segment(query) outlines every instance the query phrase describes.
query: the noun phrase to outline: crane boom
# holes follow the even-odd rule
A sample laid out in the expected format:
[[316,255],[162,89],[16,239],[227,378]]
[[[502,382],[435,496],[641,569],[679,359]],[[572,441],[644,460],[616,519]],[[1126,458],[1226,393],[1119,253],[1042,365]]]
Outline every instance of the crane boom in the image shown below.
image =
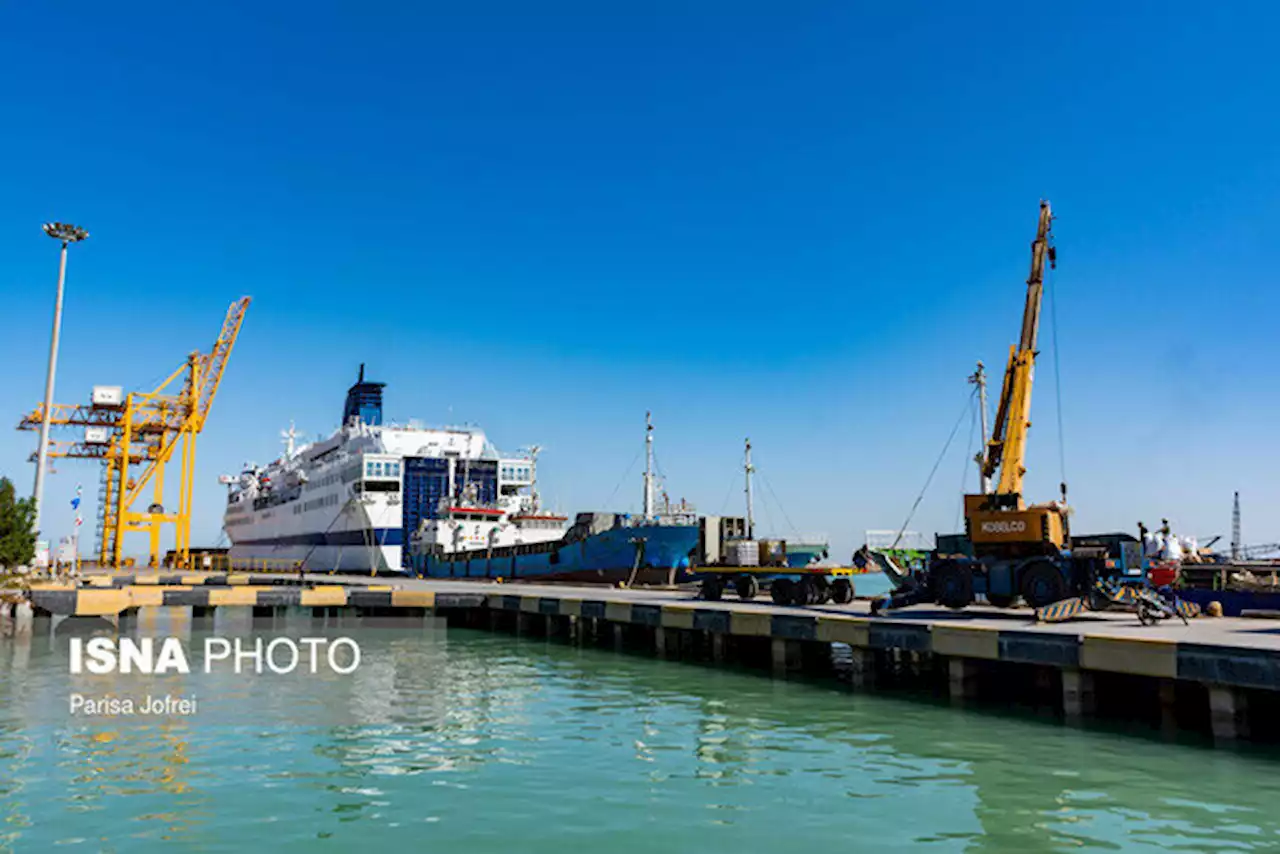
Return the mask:
[[1032,243],[1031,264],[1019,344],[1011,347],[992,435],[989,441],[983,473],[988,478],[1000,471],[995,493],[1006,496],[1016,496],[1008,500],[1020,505],[1025,469],[1026,446],[1038,335],[1043,292],[1044,267],[1046,258],[1052,267],[1055,262],[1055,253],[1051,243],[1052,214],[1049,202],[1041,200],[1037,236]]
[[219,335],[210,351],[200,357],[197,389],[194,394],[195,408],[193,413],[194,431],[200,432],[204,425],[221,381],[227,361],[234,346],[251,298],[245,296],[232,304],[229,308]]

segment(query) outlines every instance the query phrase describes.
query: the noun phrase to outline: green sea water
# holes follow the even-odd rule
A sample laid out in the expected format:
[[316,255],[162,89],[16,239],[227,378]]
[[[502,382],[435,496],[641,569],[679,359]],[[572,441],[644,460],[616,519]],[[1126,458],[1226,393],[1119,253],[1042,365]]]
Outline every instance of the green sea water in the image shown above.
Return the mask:
[[[350,679],[197,681],[203,711],[192,718],[154,723],[70,720],[67,696],[76,686],[55,643],[0,641],[0,848],[24,851],[210,851],[659,852],[896,851],[977,852],[1098,851],[1280,851],[1280,784],[1275,761],[1253,752],[1215,750],[892,697],[528,639],[456,630],[406,637],[348,631],[366,647],[360,671]],[[346,723],[324,723],[338,710]]]

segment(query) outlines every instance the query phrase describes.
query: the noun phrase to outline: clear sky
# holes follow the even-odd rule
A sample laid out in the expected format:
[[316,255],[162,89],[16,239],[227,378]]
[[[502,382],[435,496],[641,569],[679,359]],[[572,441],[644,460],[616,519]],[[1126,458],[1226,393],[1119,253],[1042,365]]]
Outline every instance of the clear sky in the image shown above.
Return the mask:
[[[50,218],[80,223],[93,235],[71,257],[56,400],[84,401],[95,382],[145,390],[214,338],[227,304],[245,293],[254,299],[199,451],[195,543],[218,539],[223,495],[215,476],[275,457],[290,419],[309,434],[332,431],[359,362],[387,386],[388,417],[481,425],[501,448],[543,444],[542,491],[565,511],[639,506],[639,452],[646,408],[655,412],[658,458],[672,493],[711,513],[741,511],[740,444],[750,434],[757,452],[765,529],[827,532],[841,558],[871,529],[900,526],[971,392],[964,380],[979,358],[998,376],[1018,328],[1039,198],[1054,202],[1059,265],[1052,279],[1060,347],[1066,468],[1079,531],[1125,529],[1166,516],[1191,535],[1229,534],[1232,490],[1242,492],[1246,542],[1280,542],[1280,467],[1277,463],[1275,224],[1280,218],[1276,34],[1280,7],[1266,3],[888,4],[813,2],[371,4],[284,1],[273,3],[7,3],[0,12],[0,286],[8,318],[0,352],[8,368],[0,408],[13,423],[42,397],[58,247],[38,230]],[[1060,476],[1050,305],[1046,305],[1026,490],[1032,499],[1053,499]],[[926,532],[955,529],[961,487],[974,488],[966,419],[911,525]],[[93,463],[62,462],[48,484],[47,532],[70,530],[69,495],[83,482],[91,532],[99,471]],[[0,470],[30,489],[34,433],[0,432]]]

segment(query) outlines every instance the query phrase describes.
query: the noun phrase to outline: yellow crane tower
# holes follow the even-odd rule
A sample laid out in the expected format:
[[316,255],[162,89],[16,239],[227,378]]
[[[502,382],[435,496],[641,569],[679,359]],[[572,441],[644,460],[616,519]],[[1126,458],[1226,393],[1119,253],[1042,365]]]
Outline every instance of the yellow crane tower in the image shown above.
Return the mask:
[[[161,528],[166,524],[173,524],[177,564],[188,565],[196,440],[207,419],[251,298],[245,297],[230,305],[216,341],[207,353],[194,352],[153,391],[123,394],[109,387],[96,387],[89,405],[53,405],[49,416],[53,426],[84,428],[83,439],[72,442],[51,442],[47,456],[99,460],[103,463],[102,486],[98,495],[99,559],[101,565],[119,567],[123,561],[123,533],[142,531],[149,534],[150,565],[159,564]],[[176,453],[181,461],[177,507],[166,511],[164,500],[166,467]],[[43,405],[22,418],[18,430],[38,430],[43,418]],[[152,501],[141,510],[137,506],[148,485],[152,490]]]

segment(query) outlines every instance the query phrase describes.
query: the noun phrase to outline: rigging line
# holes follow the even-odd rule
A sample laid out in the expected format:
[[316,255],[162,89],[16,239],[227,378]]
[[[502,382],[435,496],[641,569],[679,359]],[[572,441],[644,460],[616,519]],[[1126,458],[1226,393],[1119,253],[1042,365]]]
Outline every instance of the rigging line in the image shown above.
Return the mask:
[[792,522],[786,513],[785,509],[773,488],[770,482],[763,472],[757,471],[773,499],[786,522],[790,531],[798,536],[800,532]]
[[975,386],[954,424],[942,451],[933,466],[924,485],[915,500],[910,510],[890,549],[898,548],[897,547],[921,502],[933,478],[971,405],[973,396],[977,394],[977,390]]
[[735,485],[738,481],[736,472],[731,480],[720,509],[720,516],[724,515]]
[[1062,389],[1060,375],[1060,352],[1059,335],[1056,310],[1056,288],[1054,284],[1054,268],[1051,266],[1048,272],[1049,286],[1051,324],[1053,341],[1053,354],[1059,458],[1062,489],[1065,491],[1066,477],[1064,429],[1063,424]]
[[600,507],[607,508],[610,504],[625,481],[631,472],[639,458],[645,451],[639,450],[627,468],[624,474],[606,500]]
[[[975,462],[966,454],[962,454],[962,474],[959,491],[960,499],[954,524],[952,530],[959,530],[964,505],[965,483],[969,474],[969,466]],[[977,397],[970,397],[970,429],[968,439],[964,447],[970,450],[973,446],[973,438],[976,431],[978,419],[978,413],[976,405]]]

